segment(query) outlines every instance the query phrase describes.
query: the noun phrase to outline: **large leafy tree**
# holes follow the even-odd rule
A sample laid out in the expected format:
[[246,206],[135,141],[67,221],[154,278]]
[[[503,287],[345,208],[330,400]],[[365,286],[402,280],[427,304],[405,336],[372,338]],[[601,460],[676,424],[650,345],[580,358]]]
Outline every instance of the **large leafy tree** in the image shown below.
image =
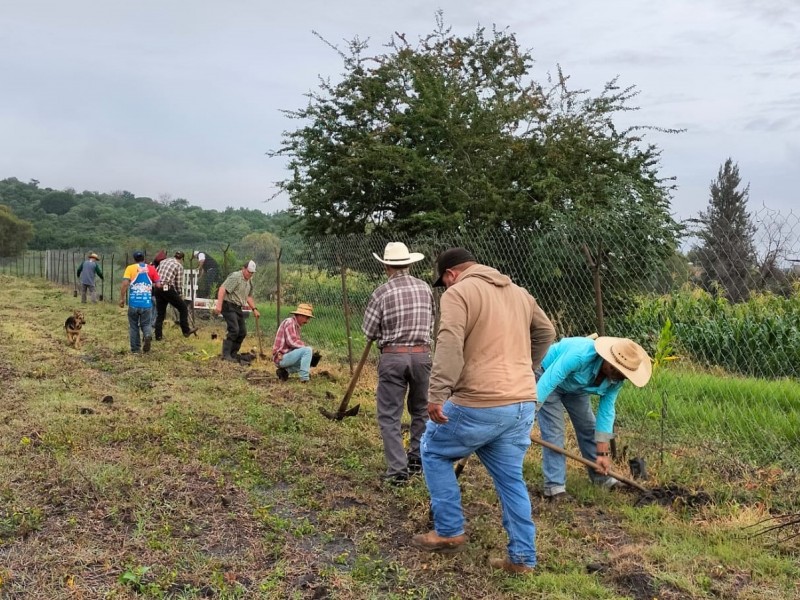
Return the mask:
[[753,284],[753,277],[756,267],[756,255],[754,241],[756,229],[747,210],[749,195],[749,184],[742,188],[738,165],[729,157],[720,168],[716,179],[711,182],[709,204],[706,211],[702,211],[694,222],[700,225],[698,233],[700,244],[693,250],[692,257],[702,269],[701,283],[707,290],[714,291],[720,289],[733,302],[745,301]]
[[16,256],[26,248],[27,244],[33,236],[33,228],[31,223],[18,218],[11,210],[8,206],[0,205],[0,257]]
[[629,103],[636,93],[633,88],[622,89],[612,80],[597,97],[568,87],[568,78],[560,71],[542,85],[531,78],[532,57],[519,46],[512,32],[478,28],[471,36],[453,36],[439,14],[435,31],[414,45],[396,33],[383,54],[369,56],[366,43],[354,39],[344,51],[336,48],[343,60],[345,70],[339,82],[322,79],[318,90],[310,93],[307,107],[285,113],[299,122],[297,129],[286,132],[280,148],[271,154],[288,157],[291,176],[278,184],[288,193],[295,211],[303,216],[307,234],[378,232],[388,235],[441,231],[546,229],[553,227],[554,215],[600,211],[612,213],[633,199],[668,225],[669,182],[658,176],[659,149],[642,141],[642,128],[617,129],[612,119],[618,112],[635,109]]

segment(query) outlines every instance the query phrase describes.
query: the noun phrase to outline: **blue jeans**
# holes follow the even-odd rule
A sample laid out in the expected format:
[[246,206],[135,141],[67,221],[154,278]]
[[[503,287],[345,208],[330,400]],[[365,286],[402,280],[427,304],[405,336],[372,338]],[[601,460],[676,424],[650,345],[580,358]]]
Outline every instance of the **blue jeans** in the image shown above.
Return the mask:
[[536,566],[535,527],[531,514],[531,503],[522,474],[523,459],[530,444],[530,433],[535,417],[535,403],[531,401],[490,408],[468,408],[446,401],[443,410],[449,421],[441,425],[429,420],[421,442],[421,455],[426,483],[430,493],[436,533],[444,538],[464,534],[464,520],[460,491],[452,463],[475,452],[492,477],[502,508],[502,521],[509,538],[508,554],[512,563]]
[[[564,411],[568,413],[574,428],[581,454],[585,458],[594,462],[596,458],[595,425],[595,417],[588,394],[563,392],[557,388],[547,398],[538,412],[538,420],[542,439],[563,448],[565,440],[565,426]],[[566,457],[550,449],[542,448],[543,460],[542,465],[545,496],[551,496],[566,491]],[[610,478],[587,467],[587,471],[592,482],[601,485],[607,482]]]
[[144,338],[148,338],[152,337],[152,308],[136,308],[128,306],[129,333],[131,352],[135,353],[140,351],[141,344],[140,333],[140,328]]
[[300,381],[308,381],[310,377],[310,368],[312,357],[312,347],[308,346],[304,346],[293,350],[285,354],[279,364],[279,367],[285,368],[290,373],[298,372]]

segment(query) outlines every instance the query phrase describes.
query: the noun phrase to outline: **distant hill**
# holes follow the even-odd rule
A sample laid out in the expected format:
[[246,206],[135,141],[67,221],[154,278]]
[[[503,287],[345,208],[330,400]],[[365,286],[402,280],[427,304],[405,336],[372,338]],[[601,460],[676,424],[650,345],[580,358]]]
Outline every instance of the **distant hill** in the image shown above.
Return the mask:
[[229,207],[223,211],[209,210],[194,206],[183,198],[157,201],[147,197],[138,197],[128,191],[116,191],[109,193],[41,188],[35,179],[25,184],[14,177],[0,180],[0,204],[6,205],[19,217],[32,223],[34,228],[34,236],[28,246],[33,249],[92,247],[100,248],[116,246],[134,240],[167,247],[186,247],[212,240],[233,243],[254,232],[269,232],[281,237],[290,236],[298,219],[286,211],[267,214],[258,210]]

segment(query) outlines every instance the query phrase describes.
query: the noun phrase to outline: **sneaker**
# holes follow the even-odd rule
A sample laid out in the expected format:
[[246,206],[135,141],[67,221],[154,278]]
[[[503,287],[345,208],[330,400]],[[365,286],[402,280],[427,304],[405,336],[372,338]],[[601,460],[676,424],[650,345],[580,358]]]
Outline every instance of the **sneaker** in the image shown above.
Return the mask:
[[145,353],[149,352],[151,348],[151,344],[152,338],[150,337],[146,337],[145,336],[142,350]]
[[276,371],[276,374],[279,380],[284,382],[288,380],[289,378],[289,374],[287,369],[279,367]]
[[520,575],[534,573],[536,569],[527,565],[514,563],[507,558],[490,558],[489,563],[492,568],[504,571],[509,574]]
[[450,552],[455,552],[464,548],[468,541],[467,535],[463,534],[451,537],[445,537],[439,536],[434,530],[424,534],[413,535],[411,545],[419,549],[427,551]]
[[615,488],[621,484],[621,482],[615,478],[610,476],[608,476],[603,479],[596,482],[597,485],[599,485],[605,489],[610,489]]
[[409,475],[418,475],[423,473],[423,467],[420,457],[410,456],[408,458],[407,466]]

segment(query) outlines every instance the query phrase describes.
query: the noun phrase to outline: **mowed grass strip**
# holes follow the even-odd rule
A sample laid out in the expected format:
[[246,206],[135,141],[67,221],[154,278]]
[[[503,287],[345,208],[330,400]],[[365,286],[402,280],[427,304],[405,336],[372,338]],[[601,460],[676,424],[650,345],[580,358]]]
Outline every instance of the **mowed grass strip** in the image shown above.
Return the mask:
[[[461,481],[471,544],[458,556],[427,555],[408,547],[409,537],[428,528],[428,497],[421,479],[401,490],[382,487],[382,447],[375,420],[375,362],[369,364],[352,401],[363,406],[359,417],[331,423],[317,412],[320,406],[335,409],[350,377],[346,362],[319,342],[327,358],[309,387],[276,381],[272,364],[258,363],[248,370],[216,360],[223,327],[219,320],[200,321],[200,336],[186,340],[172,324],[147,357],[128,353],[126,312],[112,305],[87,305],[82,349],[67,347],[62,322],[78,304],[70,292],[36,281],[0,276],[0,371],[3,381],[0,409],[0,598],[599,598],[795,598],[800,571],[791,553],[798,548],[747,537],[745,527],[768,515],[769,504],[714,503],[703,506],[633,507],[637,496],[589,487],[582,469],[571,465],[568,485],[577,502],[556,508],[541,501],[540,450],[532,448],[524,470],[533,494],[542,572],[533,577],[516,578],[490,572],[487,557],[503,555],[506,540],[492,483],[477,459],[468,464]],[[706,491],[714,498],[724,497],[709,478]],[[670,468],[653,468],[657,486]]]

